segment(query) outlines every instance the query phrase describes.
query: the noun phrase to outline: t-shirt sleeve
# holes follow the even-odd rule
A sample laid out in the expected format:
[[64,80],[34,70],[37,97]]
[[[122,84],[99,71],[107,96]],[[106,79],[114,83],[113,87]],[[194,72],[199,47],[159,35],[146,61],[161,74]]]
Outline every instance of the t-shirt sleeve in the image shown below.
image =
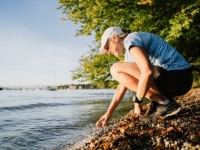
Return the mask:
[[138,36],[135,34],[130,34],[125,38],[124,45],[126,50],[129,50],[131,46],[138,46],[143,47],[142,39]]

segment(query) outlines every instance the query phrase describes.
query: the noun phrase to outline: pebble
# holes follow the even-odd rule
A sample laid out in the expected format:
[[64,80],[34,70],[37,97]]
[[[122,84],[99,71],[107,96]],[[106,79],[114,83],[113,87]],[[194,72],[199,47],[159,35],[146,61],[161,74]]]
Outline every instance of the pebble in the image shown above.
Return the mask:
[[182,144],[186,147],[191,148],[191,144],[187,142],[185,142]]

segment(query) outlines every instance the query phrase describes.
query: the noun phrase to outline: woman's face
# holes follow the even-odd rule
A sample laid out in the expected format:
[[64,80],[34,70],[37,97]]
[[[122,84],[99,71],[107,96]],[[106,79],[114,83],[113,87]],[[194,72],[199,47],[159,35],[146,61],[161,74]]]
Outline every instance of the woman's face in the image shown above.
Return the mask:
[[108,40],[105,46],[104,47],[107,51],[108,54],[111,54],[117,56],[115,57],[119,57],[125,50],[123,42],[124,41],[117,36],[118,35],[112,35],[114,36],[109,39]]

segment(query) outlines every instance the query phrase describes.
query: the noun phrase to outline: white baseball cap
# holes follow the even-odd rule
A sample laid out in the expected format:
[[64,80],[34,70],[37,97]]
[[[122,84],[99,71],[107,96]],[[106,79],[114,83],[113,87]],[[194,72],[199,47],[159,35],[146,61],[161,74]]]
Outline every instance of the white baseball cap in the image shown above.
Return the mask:
[[121,28],[119,27],[110,27],[106,29],[103,34],[101,38],[101,49],[100,47],[99,53],[102,54],[106,53],[107,51],[104,47],[108,39],[112,37],[114,35],[118,35],[123,34],[123,32]]

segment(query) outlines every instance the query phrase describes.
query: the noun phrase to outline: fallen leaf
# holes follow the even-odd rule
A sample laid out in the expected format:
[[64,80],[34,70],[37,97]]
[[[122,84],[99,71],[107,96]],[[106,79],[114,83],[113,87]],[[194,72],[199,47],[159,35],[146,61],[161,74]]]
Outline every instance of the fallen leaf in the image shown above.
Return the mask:
[[114,140],[115,140],[119,139],[119,135],[116,133],[112,133],[111,135]]
[[136,114],[132,114],[130,117],[130,120],[134,122],[136,122],[134,121],[139,119],[139,116]]
[[120,121],[118,124],[119,127],[127,125],[127,123],[123,121]]
[[163,122],[164,121],[164,117],[160,116],[158,116],[157,118],[156,116],[156,121],[159,122]]
[[169,132],[167,133],[174,131],[174,127],[170,126],[172,127],[168,127],[166,130],[166,132]]
[[121,127],[118,128],[118,129],[123,136],[125,132],[125,128]]
[[176,130],[179,132],[183,133],[183,131],[180,127],[176,127]]
[[94,139],[90,139],[90,142],[93,143],[96,141]]
[[99,145],[99,141],[94,141],[96,140],[92,139],[90,141],[90,150],[96,150]]
[[197,120],[193,120],[190,122],[194,123],[198,123],[198,121]]
[[103,142],[108,141],[110,140],[110,137],[109,136],[105,136],[101,138],[101,141],[105,141]]
[[165,136],[167,132],[165,131],[161,131],[162,136]]
[[95,143],[90,143],[90,148],[91,150],[95,148],[96,147]]
[[155,130],[155,128],[151,128],[147,130],[148,135],[149,134],[152,134]]
[[106,150],[110,148],[110,142],[106,142],[102,144],[104,145],[103,146],[104,150]]

